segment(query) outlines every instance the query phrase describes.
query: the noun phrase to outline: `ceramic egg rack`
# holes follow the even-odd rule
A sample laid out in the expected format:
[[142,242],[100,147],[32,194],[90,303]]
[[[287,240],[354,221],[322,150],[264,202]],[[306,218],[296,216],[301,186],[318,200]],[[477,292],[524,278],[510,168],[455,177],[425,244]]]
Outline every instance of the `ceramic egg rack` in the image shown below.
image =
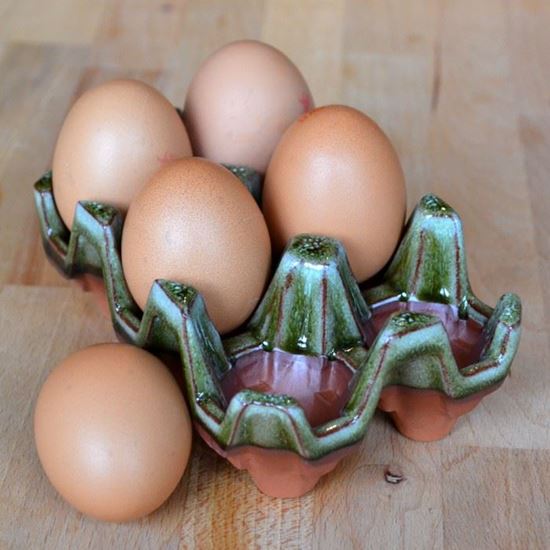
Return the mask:
[[[69,278],[81,273],[102,274],[114,326],[121,338],[144,348],[177,352],[181,357],[187,397],[199,434],[213,448],[238,468],[247,469],[258,487],[267,494],[280,497],[298,496],[308,491],[362,440],[376,407],[389,413],[399,431],[412,439],[428,441],[447,436],[458,417],[473,409],[485,395],[497,389],[507,375],[520,340],[521,302],[515,294],[503,294],[494,309],[482,303],[472,294],[467,274],[461,222],[455,210],[433,195],[425,196],[413,212],[396,253],[377,286],[362,292],[351,273],[344,249],[338,241],[321,236],[301,235],[290,242],[259,305],[242,333],[222,340],[207,315],[203,299],[194,289],[175,282],[157,279],[152,288],[143,314],[128,292],[120,259],[122,217],[114,208],[94,202],[79,202],[70,234],[58,214],[53,197],[51,174],[47,174],[35,184],[35,199],[45,251],[54,263]],[[231,167],[258,199],[261,182],[258,175],[246,169]]]

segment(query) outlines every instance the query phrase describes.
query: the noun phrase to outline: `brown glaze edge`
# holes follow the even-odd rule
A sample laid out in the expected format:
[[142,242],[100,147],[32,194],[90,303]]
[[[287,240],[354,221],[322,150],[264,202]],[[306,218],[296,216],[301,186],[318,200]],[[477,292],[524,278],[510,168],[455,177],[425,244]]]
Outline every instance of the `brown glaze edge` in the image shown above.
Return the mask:
[[465,398],[457,399],[451,398],[441,391],[430,389],[420,389],[396,385],[386,387],[382,392],[378,405],[379,409],[389,414],[399,432],[404,436],[415,441],[429,442],[439,440],[447,436],[451,431],[460,417],[473,410],[483,398],[497,389],[502,383],[502,381]]
[[333,470],[341,460],[356,450],[359,443],[337,450],[317,460],[306,460],[296,453],[287,450],[271,449],[247,445],[227,449],[223,449],[208,432],[196,422],[195,427],[202,438],[216,453],[225,458],[236,468],[247,470],[258,489],[263,493],[271,497],[280,498],[294,498],[302,496],[312,490],[322,476],[327,474]]

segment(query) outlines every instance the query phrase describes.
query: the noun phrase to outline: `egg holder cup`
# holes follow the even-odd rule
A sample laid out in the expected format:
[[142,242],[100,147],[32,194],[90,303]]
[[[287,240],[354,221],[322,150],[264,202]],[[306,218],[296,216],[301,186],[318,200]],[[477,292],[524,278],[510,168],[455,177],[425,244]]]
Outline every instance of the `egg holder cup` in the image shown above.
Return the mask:
[[[49,172],[35,184],[35,200],[45,252],[67,278],[83,273],[102,274],[114,328],[121,338],[135,345],[157,351],[178,352],[182,364],[185,390],[196,428],[208,445],[238,468],[247,470],[260,490],[274,497],[295,497],[307,492],[361,442],[376,407],[390,414],[399,432],[410,438],[427,442],[447,436],[458,418],[473,409],[485,395],[497,389],[507,375],[520,340],[521,302],[515,294],[504,294],[493,309],[478,300],[471,291],[467,273],[461,220],[452,208],[433,195],[424,196],[410,218],[400,244],[379,285],[362,292],[351,273],[343,246],[335,239],[304,234],[291,240],[257,309],[242,333],[222,340],[209,318],[201,295],[189,286],[161,279],[154,282],[143,314],[132,298],[125,282],[120,256],[122,217],[115,208],[86,200],[76,206],[72,233],[65,227],[57,211],[52,192],[52,180]],[[238,177],[260,181],[252,171],[233,168]]]

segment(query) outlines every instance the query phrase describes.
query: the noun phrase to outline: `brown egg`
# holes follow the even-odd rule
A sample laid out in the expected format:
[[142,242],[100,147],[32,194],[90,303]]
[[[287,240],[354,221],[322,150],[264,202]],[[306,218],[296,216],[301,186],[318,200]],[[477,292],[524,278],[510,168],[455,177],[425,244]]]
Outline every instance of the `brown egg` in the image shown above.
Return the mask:
[[150,181],[131,204],[123,230],[122,249],[122,261],[128,286],[138,305],[144,309],[151,286],[155,279],[163,278],[190,285],[202,293],[210,316],[219,331],[226,332],[238,326],[250,315],[260,298],[269,272],[271,249],[268,231],[260,209],[242,182],[228,170],[208,160],[195,157],[174,162],[160,170]]
[[185,119],[195,154],[222,163],[248,166],[264,173],[275,146],[285,130],[296,118],[313,107],[313,101],[306,82],[294,64],[281,51],[261,42],[247,40],[230,43],[218,50],[203,63],[195,75],[188,90],[185,105]]
[[364,281],[381,269],[392,255],[401,233],[406,209],[406,198],[403,172],[392,144],[373,120],[353,108],[342,106],[329,106],[316,109],[300,118],[287,130],[276,149],[267,171],[263,194],[263,210],[270,232],[274,248],[280,251],[292,236],[303,233],[326,235],[341,240],[345,246],[352,270],[358,281]]
[[53,160],[53,188],[56,204],[63,221],[71,228],[76,204],[79,200],[95,200],[115,206],[125,212],[134,196],[155,172],[168,161],[192,155],[191,148],[186,130],[177,112],[164,96],[147,84],[131,80],[113,80],[86,92],[74,104],[64,122],[57,143]]
[[156,357],[139,348],[122,344],[102,344],[86,348],[71,355],[52,371],[42,388],[37,401],[34,419],[35,442],[40,460],[50,482],[67,501],[83,513],[103,520],[120,522],[142,517],[159,507],[171,495],[181,478],[189,458],[192,439],[192,428],[185,402],[175,381],[167,369]]

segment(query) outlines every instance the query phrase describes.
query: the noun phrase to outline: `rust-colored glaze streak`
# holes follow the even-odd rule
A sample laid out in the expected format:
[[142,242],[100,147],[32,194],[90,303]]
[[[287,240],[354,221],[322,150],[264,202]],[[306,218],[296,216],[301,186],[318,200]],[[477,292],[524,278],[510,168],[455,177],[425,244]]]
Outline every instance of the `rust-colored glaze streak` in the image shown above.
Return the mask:
[[455,247],[455,261],[456,277],[455,275],[456,293],[457,293],[455,299],[459,301],[462,291],[460,269],[461,266],[460,255],[461,248],[458,241],[458,235],[461,234],[461,229],[457,220],[456,217],[453,221],[455,228],[455,235],[454,239]]
[[416,295],[417,291],[417,286],[420,280],[419,274],[421,266],[424,261],[425,237],[425,233],[423,229],[419,236],[419,247],[417,259],[415,267],[413,282],[414,281],[413,293]]
[[[248,408],[250,404],[245,404],[240,410],[238,415],[235,420],[228,438],[228,448],[233,444],[235,435],[240,425],[241,420],[244,414]],[[199,432],[202,436],[202,432],[200,429]],[[207,442],[209,440],[205,439]]]
[[385,359],[389,345],[389,341],[384,344],[382,348],[378,365],[374,374],[370,379],[369,383],[357,412],[354,416],[347,419],[344,423],[340,424],[336,430],[331,430],[317,435],[317,437],[322,438],[342,429],[354,422],[357,417],[361,416],[366,409],[371,396],[373,387],[375,386],[385,363]]
[[322,349],[326,351],[326,326],[327,294],[327,283],[326,276],[323,276],[322,281],[322,313],[321,317],[322,321]]
[[292,283],[293,277],[293,273],[288,273],[288,274],[285,280],[284,292],[281,295],[279,303],[277,319],[278,319],[276,333],[281,333],[281,323],[284,317],[283,313],[285,298],[286,300],[286,294]]

